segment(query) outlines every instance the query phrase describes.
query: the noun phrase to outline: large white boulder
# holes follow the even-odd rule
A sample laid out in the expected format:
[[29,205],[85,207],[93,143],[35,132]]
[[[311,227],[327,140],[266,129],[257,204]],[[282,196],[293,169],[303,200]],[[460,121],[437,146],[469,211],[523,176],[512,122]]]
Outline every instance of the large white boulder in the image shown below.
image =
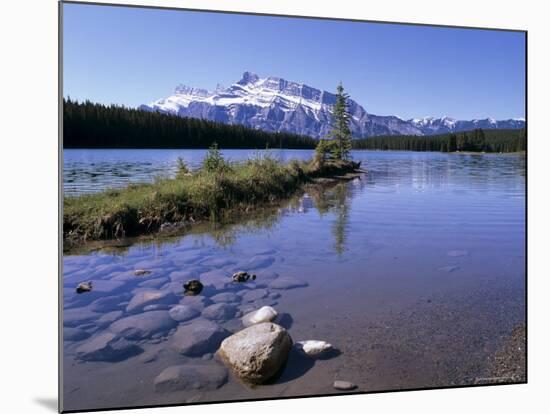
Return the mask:
[[231,370],[235,376],[248,383],[255,384],[261,384],[266,382],[279,372],[286,362],[290,350],[292,346],[292,339],[286,330],[282,326],[267,322],[253,325],[225,339],[221,344],[218,354],[224,362]]

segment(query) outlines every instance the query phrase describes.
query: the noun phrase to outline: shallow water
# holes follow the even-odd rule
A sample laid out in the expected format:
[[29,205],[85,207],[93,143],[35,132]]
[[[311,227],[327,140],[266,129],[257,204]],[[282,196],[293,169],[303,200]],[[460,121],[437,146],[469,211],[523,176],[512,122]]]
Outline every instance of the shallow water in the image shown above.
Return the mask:
[[[357,180],[322,189],[314,188],[275,212],[198,234],[165,238],[118,249],[101,250],[85,255],[64,256],[64,326],[81,329],[71,331],[78,339],[64,342],[64,409],[100,408],[335,393],[331,383],[338,378],[356,383],[359,391],[371,391],[471,384],[486,375],[487,360],[514,326],[524,321],[525,241],[525,158],[520,155],[460,155],[454,154],[364,151],[352,154],[370,171]],[[156,392],[153,381],[167,366],[185,364],[204,359],[208,364],[218,364],[207,349],[190,358],[174,351],[174,329],[211,315],[208,311],[186,322],[149,325],[149,331],[125,332],[131,344],[139,346],[144,352],[119,361],[83,362],[76,357],[77,349],[103,333],[116,330],[111,321],[129,316],[168,311],[177,303],[190,302],[181,293],[182,282],[190,277],[199,277],[208,282],[201,295],[209,306],[211,297],[223,291],[239,294],[231,302],[235,310],[216,322],[233,332],[242,329],[238,314],[268,303],[280,312],[279,323],[288,328],[293,340],[318,339],[331,342],[338,350],[330,359],[310,360],[293,351],[285,368],[273,384],[250,388],[230,377],[217,390],[199,385],[175,392]],[[160,171],[169,173],[178,156],[185,155],[197,165],[203,154],[197,151],[111,151],[65,152],[65,166],[79,158],[91,170],[90,160],[105,160],[107,174],[98,170],[97,189],[114,185],[109,175],[116,163],[142,163],[150,155],[151,168],[127,169],[129,180],[148,181]],[[170,293],[146,310],[129,307],[127,303],[143,289]],[[237,270],[254,271],[258,276],[257,282],[235,285],[222,282]],[[280,290],[274,281],[289,277],[305,282],[306,286]],[[78,296],[74,290],[79,281],[93,280],[95,290]],[[65,188],[78,193],[89,183],[78,178],[78,184],[65,182]],[[281,157],[309,157],[309,151],[282,151]],[[236,151],[226,154],[239,160],[253,152]],[[152,270],[151,274],[139,277],[132,275],[135,269]],[[265,297],[246,303],[251,296]],[[244,290],[256,293],[240,296]]]

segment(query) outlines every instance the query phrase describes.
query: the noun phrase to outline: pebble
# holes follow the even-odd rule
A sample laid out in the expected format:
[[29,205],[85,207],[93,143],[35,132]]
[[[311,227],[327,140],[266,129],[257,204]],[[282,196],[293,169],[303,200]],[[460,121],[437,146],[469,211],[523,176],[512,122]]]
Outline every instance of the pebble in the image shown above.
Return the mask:
[[317,356],[333,349],[333,346],[329,343],[324,341],[316,340],[307,340],[305,341],[298,341],[296,344],[298,348],[308,356]]
[[355,384],[351,382],[339,380],[335,380],[337,381],[334,381],[333,387],[338,390],[342,390],[347,391],[357,388],[356,384]]
[[289,289],[300,287],[304,287],[308,286],[308,283],[289,276],[284,276],[276,279],[271,282],[268,286],[272,289],[280,289],[284,290]]
[[276,310],[269,306],[264,306],[264,307],[246,314],[242,318],[242,322],[245,327],[248,327],[258,323],[269,322],[273,321],[277,316],[278,314]]

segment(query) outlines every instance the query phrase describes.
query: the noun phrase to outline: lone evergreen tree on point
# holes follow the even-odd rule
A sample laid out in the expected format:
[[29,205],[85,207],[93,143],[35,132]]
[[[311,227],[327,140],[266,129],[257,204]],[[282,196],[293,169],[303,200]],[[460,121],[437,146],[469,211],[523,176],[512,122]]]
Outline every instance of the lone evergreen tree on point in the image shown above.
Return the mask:
[[336,144],[333,151],[333,155],[335,159],[346,160],[349,158],[349,153],[351,149],[351,136],[349,106],[348,101],[349,95],[345,93],[341,81],[337,88],[336,101],[333,112],[333,129],[329,135],[335,140]]

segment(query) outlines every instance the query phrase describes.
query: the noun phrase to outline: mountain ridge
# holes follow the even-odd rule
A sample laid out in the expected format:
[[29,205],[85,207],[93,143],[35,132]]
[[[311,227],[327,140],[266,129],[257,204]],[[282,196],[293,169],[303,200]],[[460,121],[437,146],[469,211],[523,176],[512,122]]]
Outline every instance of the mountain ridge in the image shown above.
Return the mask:
[[[240,80],[227,87],[218,85],[214,91],[179,84],[174,90],[174,94],[139,107],[143,110],[156,111],[173,114],[184,117],[199,118],[230,124],[239,124],[252,128],[275,132],[282,131],[319,138],[327,136],[331,131],[332,108],[336,99],[336,94],[300,83],[273,76],[262,78],[253,72],[245,71]],[[457,120],[447,116],[440,118],[428,117],[405,120],[395,115],[375,115],[368,112],[352,98],[348,99],[352,134],[356,138],[385,135],[431,135],[472,130],[477,128],[490,129],[519,129],[525,127],[525,121],[521,119],[496,120],[491,118],[468,120]]]

